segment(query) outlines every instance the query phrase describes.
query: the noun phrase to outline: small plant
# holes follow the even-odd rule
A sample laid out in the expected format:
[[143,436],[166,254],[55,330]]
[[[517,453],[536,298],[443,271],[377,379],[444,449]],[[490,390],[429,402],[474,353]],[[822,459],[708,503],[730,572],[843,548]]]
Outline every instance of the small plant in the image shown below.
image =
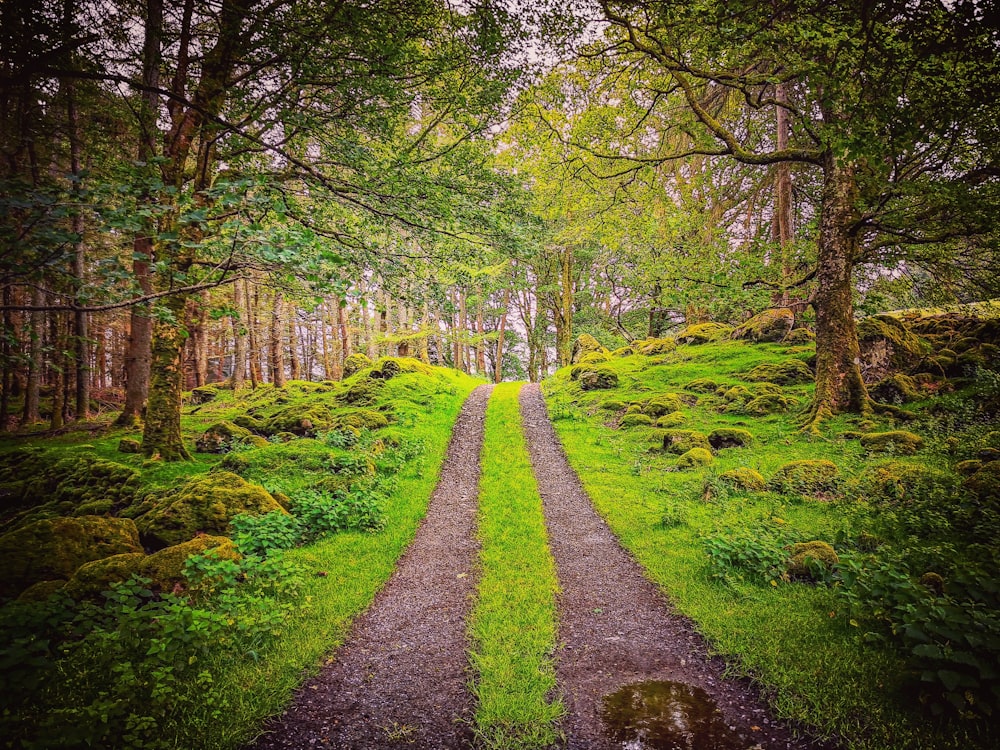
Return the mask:
[[686,515],[676,502],[669,501],[665,506],[659,522],[660,527],[667,529],[675,528],[686,524]]
[[704,544],[713,576],[723,581],[727,581],[735,576],[758,582],[770,582],[773,586],[783,579],[787,554],[784,548],[790,541],[784,532],[771,526],[759,526],[751,528],[724,529],[706,538]]
[[254,516],[242,514],[232,518],[233,539],[242,554],[264,557],[275,551],[289,549],[300,544],[303,532],[303,523],[298,517],[279,511],[273,511],[266,514]]

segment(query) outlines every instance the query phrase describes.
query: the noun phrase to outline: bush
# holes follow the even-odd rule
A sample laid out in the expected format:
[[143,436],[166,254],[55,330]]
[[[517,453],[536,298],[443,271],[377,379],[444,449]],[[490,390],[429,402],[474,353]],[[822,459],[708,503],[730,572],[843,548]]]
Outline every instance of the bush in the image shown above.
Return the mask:
[[786,557],[785,547],[788,541],[780,530],[768,525],[751,528],[723,529],[707,537],[704,544],[713,577],[726,582],[734,577],[759,582],[770,582],[773,586],[783,579]]

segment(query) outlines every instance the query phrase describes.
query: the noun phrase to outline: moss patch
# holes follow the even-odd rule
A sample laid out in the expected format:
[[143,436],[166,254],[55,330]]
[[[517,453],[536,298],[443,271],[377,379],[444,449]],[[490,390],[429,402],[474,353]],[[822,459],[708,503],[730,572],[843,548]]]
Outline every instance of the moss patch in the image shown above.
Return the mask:
[[236,444],[247,441],[252,435],[249,429],[237,425],[229,421],[222,421],[212,425],[196,439],[195,443],[197,452],[208,453],[225,453],[232,449]]
[[573,345],[572,352],[572,362],[575,363],[601,361],[606,361],[610,356],[608,350],[603,346],[591,334],[581,334],[576,340]]
[[184,582],[184,571],[185,563],[189,557],[210,551],[214,555],[222,559],[237,560],[241,557],[234,543],[226,537],[206,535],[201,535],[183,543],[167,547],[144,558],[139,566],[139,574],[149,578],[162,590],[167,590]]
[[810,369],[801,359],[788,359],[778,363],[763,363],[753,368],[746,374],[745,379],[752,382],[767,382],[782,385],[792,385],[809,383],[813,382],[813,375]]
[[343,366],[343,377],[347,378],[362,370],[366,369],[372,366],[373,362],[368,356],[362,353],[354,353],[345,358]]
[[677,464],[677,468],[684,470],[697,468],[711,464],[715,460],[712,454],[708,449],[697,447],[684,452],[678,459]]
[[734,329],[730,326],[725,324],[714,322],[708,322],[691,325],[685,328],[675,337],[678,343],[687,344],[703,344],[720,340],[728,336]]
[[886,432],[869,433],[861,436],[860,441],[861,445],[870,452],[895,452],[900,454],[909,455],[915,453],[923,447],[924,441],[920,436],[908,431],[890,431]]
[[751,445],[753,441],[753,436],[749,431],[739,428],[717,428],[708,435],[708,441],[713,449],[717,450],[722,449],[738,447],[745,447]]
[[756,470],[746,467],[740,467],[722,472],[718,478],[724,483],[736,489],[750,492],[763,491],[766,487],[766,482],[763,476]]
[[633,348],[636,353],[646,356],[652,356],[666,354],[673,351],[677,348],[677,342],[672,338],[655,338],[639,341],[634,343]]
[[626,413],[622,418],[620,422],[620,426],[625,428],[637,426],[651,426],[653,422],[652,418],[646,414],[638,413]]
[[706,435],[693,430],[687,430],[669,429],[664,431],[662,441],[663,450],[667,452],[679,455],[683,454],[695,448],[699,448],[710,451],[710,444]]
[[869,389],[869,394],[874,398],[879,401],[891,404],[900,404],[919,400],[922,396],[918,386],[914,379],[903,373],[895,373],[888,376]]
[[653,397],[649,399],[642,404],[642,412],[651,417],[656,418],[671,413],[679,411],[683,408],[684,404],[679,395],[675,393],[665,393]]
[[794,325],[795,319],[793,311],[788,308],[777,308],[763,311],[752,318],[734,330],[731,335],[735,339],[744,339],[755,343],[784,341]]
[[829,570],[839,562],[839,558],[833,547],[829,543],[821,541],[811,541],[792,545],[789,551],[790,556],[786,564],[786,572],[791,578],[814,579],[817,565]]

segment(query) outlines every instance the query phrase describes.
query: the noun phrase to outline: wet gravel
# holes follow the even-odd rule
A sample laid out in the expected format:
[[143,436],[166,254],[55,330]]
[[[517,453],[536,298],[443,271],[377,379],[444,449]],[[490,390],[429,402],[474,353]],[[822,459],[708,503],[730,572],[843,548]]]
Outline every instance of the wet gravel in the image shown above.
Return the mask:
[[[610,738],[601,717],[603,698],[627,685],[657,680],[680,682],[704,690],[717,705],[724,721],[747,747],[805,749],[831,746],[796,737],[789,727],[774,720],[748,680],[724,678],[724,661],[709,656],[706,644],[687,619],[675,612],[655,584],[645,578],[639,565],[622,547],[596,512],[567,460],[548,416],[539,386],[529,384],[520,393],[520,407],[529,450],[543,500],[548,534],[559,577],[557,678],[568,712],[563,724],[566,748],[600,750],[630,746]],[[711,748],[692,737],[692,748]]]
[[456,423],[438,484],[432,496],[425,519],[386,586],[379,592],[370,608],[354,622],[351,633],[331,664],[303,685],[284,714],[268,723],[252,750],[275,750],[279,748],[465,748],[471,745],[472,700],[466,688],[469,679],[465,622],[475,588],[475,567],[478,549],[475,532],[485,408],[492,387],[482,385],[470,395]]

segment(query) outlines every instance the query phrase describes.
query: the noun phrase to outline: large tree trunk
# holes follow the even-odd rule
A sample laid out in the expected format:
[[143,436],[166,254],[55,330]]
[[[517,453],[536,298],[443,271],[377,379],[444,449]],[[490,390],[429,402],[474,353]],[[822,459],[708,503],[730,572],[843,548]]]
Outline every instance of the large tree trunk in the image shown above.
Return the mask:
[[11,344],[14,331],[13,314],[9,308],[13,305],[13,294],[11,285],[5,285],[2,292],[3,306],[3,328],[0,332],[0,357],[2,361],[2,383],[0,383],[0,431],[8,431],[9,425],[10,396],[15,376],[15,366],[13,361]]
[[560,367],[568,366],[572,360],[572,328],[574,295],[572,271],[572,249],[568,247],[561,251],[559,256],[560,270],[560,286],[558,304],[555,316],[557,358]]
[[[175,323],[158,319],[154,324],[152,354],[150,390],[142,444],[144,455],[157,456],[167,461],[184,460],[190,459],[190,455],[183,443],[180,422],[184,373],[182,355],[186,336],[184,330]],[[187,300],[185,295],[177,295],[166,298],[164,305],[176,321],[182,320]]]
[[871,407],[860,369],[860,353],[853,313],[852,286],[852,268],[857,248],[856,226],[859,218],[856,206],[857,190],[853,164],[842,163],[829,154],[826,159],[822,202],[816,294],[813,302],[816,312],[816,389],[808,424],[813,430],[821,420],[838,413],[868,411]]
[[[789,162],[783,161],[776,164],[775,187],[775,203],[772,230],[773,239],[779,246],[782,271],[781,297],[776,302],[783,307],[787,307],[790,301],[789,290],[792,275],[791,256],[793,237],[792,214],[792,190],[791,167]],[[788,148],[790,133],[790,118],[788,110],[780,104],[787,102],[786,83],[775,84],[776,116],[776,146],[779,151]]]
[[269,341],[271,380],[276,387],[284,387],[286,383],[282,329],[283,325],[283,295],[276,291],[273,305]]
[[[30,350],[25,397],[22,419],[22,424],[27,425],[36,423],[40,421],[40,382],[43,366],[44,313],[37,309],[30,312]],[[41,289],[36,285],[32,290],[31,304],[36,308],[43,305],[44,301]]]
[[233,284],[233,307],[236,315],[230,317],[234,339],[234,346],[233,367],[230,382],[234,392],[243,388],[246,377],[247,341],[246,327],[242,320],[244,314],[243,291],[243,282],[238,280]]
[[505,335],[508,313],[508,309],[510,302],[510,286],[504,288],[502,309],[499,323],[494,378],[494,382],[499,384],[502,380],[502,364],[504,351]]

